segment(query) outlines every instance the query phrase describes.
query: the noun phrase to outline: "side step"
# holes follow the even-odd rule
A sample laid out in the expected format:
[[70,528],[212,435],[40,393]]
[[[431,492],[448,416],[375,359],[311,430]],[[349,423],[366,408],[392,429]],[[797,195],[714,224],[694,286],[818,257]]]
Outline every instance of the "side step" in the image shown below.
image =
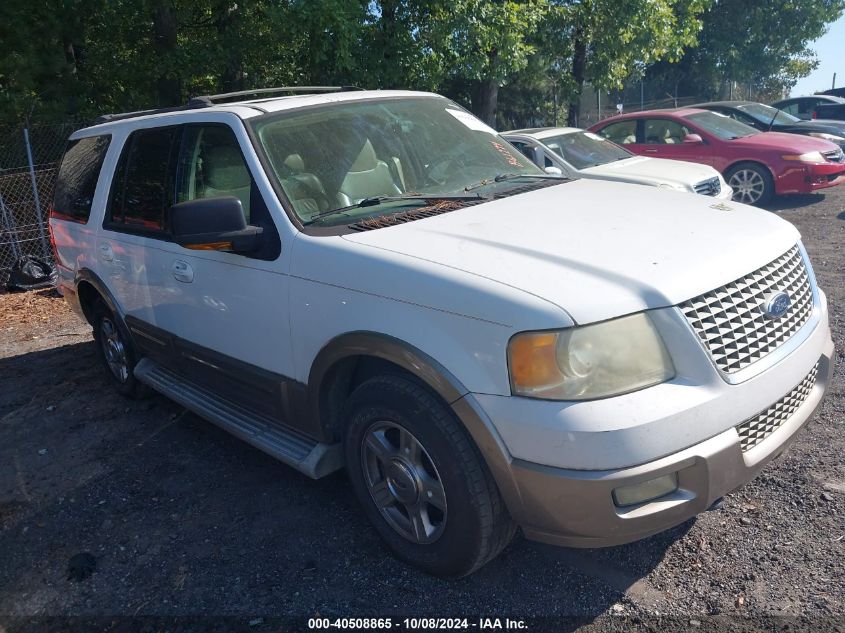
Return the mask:
[[281,427],[279,423],[268,417],[248,411],[239,406],[221,398],[211,391],[192,383],[148,358],[143,358],[135,368],[134,375],[138,380],[190,410],[243,440],[312,478],[317,479],[342,468],[344,464],[342,447],[339,443],[331,445],[317,442]]

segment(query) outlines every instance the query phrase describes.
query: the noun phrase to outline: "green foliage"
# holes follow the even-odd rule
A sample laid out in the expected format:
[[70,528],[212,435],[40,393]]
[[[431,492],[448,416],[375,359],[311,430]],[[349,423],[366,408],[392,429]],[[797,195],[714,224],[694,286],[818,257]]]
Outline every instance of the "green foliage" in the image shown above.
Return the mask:
[[694,86],[716,90],[728,79],[754,83],[761,89],[779,92],[812,70],[816,62],[805,46],[843,12],[843,0],[42,0],[6,0],[0,4],[0,120],[17,121],[26,116],[57,119],[183,103],[191,95],[282,85],[352,84],[370,88],[412,88],[444,92],[470,105],[489,121],[495,121],[497,99],[502,96],[498,124],[540,124],[553,118],[556,102],[574,100],[585,81],[603,89],[614,89],[647,71],[652,82],[689,82],[688,94],[700,93]]
[[699,36],[698,46],[687,50],[677,64],[659,64],[649,71],[652,80],[671,79],[680,83],[682,93],[706,96],[724,95],[729,82],[757,85],[758,89],[780,93],[791,88],[800,77],[808,74],[818,65],[807,45],[825,32],[827,25],[842,16],[845,0],[720,0],[702,14],[703,28]]

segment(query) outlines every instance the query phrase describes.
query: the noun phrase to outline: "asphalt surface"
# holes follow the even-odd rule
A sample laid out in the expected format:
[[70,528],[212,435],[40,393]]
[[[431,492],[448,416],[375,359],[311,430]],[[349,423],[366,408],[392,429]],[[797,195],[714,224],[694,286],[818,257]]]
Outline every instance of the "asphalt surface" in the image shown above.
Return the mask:
[[[34,323],[2,317],[0,330],[0,630],[28,630],[43,622],[21,616],[80,616],[86,618],[141,616],[232,616],[227,622],[259,631],[272,625],[276,616],[371,616],[512,617],[577,616],[575,621],[537,620],[553,628],[616,630],[630,626],[656,630],[708,627],[715,622],[764,628],[773,624],[837,629],[845,618],[845,387],[842,352],[845,347],[845,186],[824,193],[777,200],[771,210],[798,226],[813,261],[819,282],[828,294],[839,365],[823,408],[787,453],[768,466],[759,478],[725,500],[724,507],[655,537],[629,545],[601,550],[568,550],[532,544],[518,537],[500,557],[467,579],[449,581],[429,577],[392,559],[362,517],[343,473],[314,482],[161,397],[133,403],[113,393],[98,362],[90,333],[51,293],[31,294],[30,302],[49,315]],[[0,295],[0,315],[22,299],[20,295]]]

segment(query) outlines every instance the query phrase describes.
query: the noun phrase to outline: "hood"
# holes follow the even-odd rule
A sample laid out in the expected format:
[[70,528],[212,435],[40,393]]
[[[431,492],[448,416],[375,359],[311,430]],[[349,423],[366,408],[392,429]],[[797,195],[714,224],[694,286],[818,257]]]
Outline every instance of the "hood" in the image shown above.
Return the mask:
[[762,132],[757,134],[727,141],[733,144],[745,146],[751,149],[764,149],[781,151],[789,153],[803,153],[816,151],[825,152],[837,149],[838,146],[828,141],[809,136],[779,132]]
[[439,264],[516,288],[551,302],[568,312],[577,323],[590,323],[646,309],[674,305],[743,276],[779,256],[800,239],[796,228],[770,213],[740,204],[685,193],[659,192],[641,186],[581,179],[387,228],[345,235],[343,239]]
[[696,184],[714,177],[718,177],[718,172],[706,165],[688,162],[640,156],[636,156],[631,158],[602,165],[581,169],[583,173],[619,180],[623,179],[651,184],[662,183],[670,183],[682,185],[688,188]]
[[845,136],[845,121],[827,120],[816,119],[818,120],[810,120],[775,126],[776,130],[785,132],[789,131],[803,133],[816,132]]

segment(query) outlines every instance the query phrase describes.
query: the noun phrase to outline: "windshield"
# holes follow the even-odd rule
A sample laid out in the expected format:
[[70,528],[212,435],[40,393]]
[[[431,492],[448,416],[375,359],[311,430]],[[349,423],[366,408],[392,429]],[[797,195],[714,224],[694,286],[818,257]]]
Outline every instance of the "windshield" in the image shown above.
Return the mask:
[[589,132],[578,131],[540,139],[541,142],[576,168],[581,169],[601,165],[631,157],[633,154],[609,141]]
[[[442,97],[416,97],[353,101],[285,111],[262,118],[253,124],[258,141],[266,154],[275,176],[302,222],[308,224],[315,220],[325,226],[351,222],[350,218],[374,217],[396,211],[396,207],[411,202],[394,199],[399,196],[424,194],[433,196],[466,193],[465,188],[474,185],[480,195],[496,193],[525,184],[526,178],[547,176],[490,128],[454,103]],[[492,179],[503,174],[509,176],[496,182]]]
[[709,111],[687,115],[685,118],[696,124],[704,130],[721,139],[728,140],[750,136],[759,133],[756,129],[722,114]]
[[737,109],[741,111],[759,122],[769,126],[774,118],[774,124],[790,124],[800,121],[800,119],[785,112],[764,104],[748,104],[737,106]]

